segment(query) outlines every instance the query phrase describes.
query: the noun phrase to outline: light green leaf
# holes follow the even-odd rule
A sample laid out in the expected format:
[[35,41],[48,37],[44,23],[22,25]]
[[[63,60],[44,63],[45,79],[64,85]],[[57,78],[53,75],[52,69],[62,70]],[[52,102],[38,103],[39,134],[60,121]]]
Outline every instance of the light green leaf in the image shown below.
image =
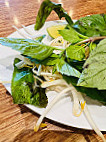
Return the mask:
[[64,38],[64,40],[71,42],[73,44],[81,41],[88,38],[88,37],[82,35],[76,31],[74,30],[76,29],[71,28],[73,27],[67,26],[68,27],[63,30],[61,30],[59,31],[60,35]]
[[91,53],[93,49],[94,50],[96,46],[96,44],[91,42],[89,47],[90,51]]
[[66,62],[62,59],[58,59],[58,61],[56,65],[57,71],[61,73],[62,74],[69,76],[74,76],[79,78],[81,74],[79,71],[72,67]]
[[105,39],[101,41],[97,46],[91,53],[90,57],[87,60],[84,65],[84,71],[82,73],[80,78],[78,82],[78,86],[82,86],[86,87],[97,88],[100,90],[105,90],[106,88],[106,39]]
[[40,42],[42,42],[42,41],[46,36],[47,35],[43,35],[34,39],[37,41]]
[[85,51],[84,47],[76,45],[70,45],[66,50],[66,57],[72,59],[79,60],[77,61],[82,61],[85,57]]
[[72,28],[70,29],[68,29],[60,30],[59,33],[64,39],[64,40],[68,41],[72,43],[75,43],[81,41],[76,31]]

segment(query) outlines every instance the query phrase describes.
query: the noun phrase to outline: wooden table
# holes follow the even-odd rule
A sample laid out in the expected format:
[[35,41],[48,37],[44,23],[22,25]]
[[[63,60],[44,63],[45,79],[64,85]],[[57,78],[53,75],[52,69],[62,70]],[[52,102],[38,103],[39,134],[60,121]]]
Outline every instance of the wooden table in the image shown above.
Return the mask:
[[[19,105],[13,104],[12,99],[12,98],[8,92],[2,84],[0,84],[0,142],[31,142],[99,142],[102,140],[93,132],[95,131],[88,131],[62,125],[47,119],[45,119],[46,124],[47,122],[47,126],[48,127],[43,130],[36,133],[33,130],[33,128],[39,116],[39,115],[33,112],[24,106],[23,105]],[[40,6],[41,0],[0,0],[0,37],[3,36],[7,36],[13,32],[15,31],[13,27],[12,29],[12,24],[18,24],[17,22],[17,18],[20,23],[25,25],[25,26],[36,23],[35,22],[37,12]],[[80,17],[92,14],[102,13],[106,13],[106,0],[63,0],[62,2],[65,9],[72,17],[74,19],[80,18]],[[58,19],[56,14],[53,11],[52,13],[47,20],[54,20]],[[106,132],[104,132],[104,136],[106,137]],[[56,0],[53,2],[57,2],[60,0]]]

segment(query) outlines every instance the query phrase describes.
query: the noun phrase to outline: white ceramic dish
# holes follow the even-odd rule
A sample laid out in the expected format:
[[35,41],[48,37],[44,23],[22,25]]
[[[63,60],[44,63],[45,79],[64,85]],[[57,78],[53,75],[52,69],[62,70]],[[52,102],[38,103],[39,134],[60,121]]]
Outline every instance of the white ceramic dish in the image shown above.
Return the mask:
[[[83,114],[79,117],[77,117],[73,116],[72,111],[72,102],[70,96],[64,95],[63,94],[63,98],[57,103],[55,105],[47,115],[46,117],[50,119],[65,125],[72,126],[77,128],[90,129],[88,130],[92,129],[88,122],[86,118]],[[4,47],[0,45],[0,80],[11,80],[12,76],[13,69],[12,64],[15,56],[20,53],[13,50],[8,47]],[[93,119],[101,131],[106,131],[106,107],[101,105],[96,101],[86,98],[88,105],[89,110]],[[45,34],[48,36],[42,41],[49,45],[50,40],[50,37],[47,35],[46,28],[52,25],[61,24],[63,24],[64,20],[63,22],[57,21],[49,21],[51,22],[46,22],[43,28],[39,31],[35,32],[34,29],[34,25],[31,25],[26,28],[34,35],[35,34]],[[35,112],[41,115],[44,110],[44,108],[40,108],[30,105],[25,105],[29,108]],[[49,92],[47,95],[50,103],[51,100],[56,96],[56,92]],[[8,36],[8,37],[19,38],[23,38],[17,33],[19,32],[15,32]],[[4,85],[11,94],[11,88],[10,90],[11,84],[4,84]],[[24,33],[24,30],[22,29],[19,30]]]

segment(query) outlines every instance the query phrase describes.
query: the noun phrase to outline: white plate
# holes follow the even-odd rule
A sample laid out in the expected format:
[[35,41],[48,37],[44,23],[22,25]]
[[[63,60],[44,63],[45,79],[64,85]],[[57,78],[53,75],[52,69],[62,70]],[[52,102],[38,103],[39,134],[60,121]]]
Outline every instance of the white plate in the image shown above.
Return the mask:
[[[63,97],[59,102],[55,104],[55,105],[50,111],[47,115],[46,117],[50,119],[65,125],[71,126],[79,128],[88,129],[92,129],[88,122],[86,118],[83,114],[79,117],[77,117],[73,116],[72,111],[72,102],[70,96],[68,96],[64,97],[66,95],[63,95]],[[19,53],[15,51],[8,47],[6,47],[0,46],[0,79],[4,81],[5,80],[11,80],[12,76],[13,67],[12,66],[13,60],[16,55],[19,54]],[[94,121],[97,124],[98,128],[102,131],[106,131],[106,107],[101,105],[96,101],[86,98],[88,105],[89,110]],[[47,44],[49,44],[50,40],[48,37],[46,30],[46,28],[52,25],[61,24],[63,23],[59,21],[49,21],[51,22],[46,22],[44,26],[40,31],[36,32],[34,30],[34,25],[31,25],[26,28],[33,34],[46,34],[47,36],[43,41]],[[42,113],[44,110],[44,108],[39,108],[32,105],[25,105],[29,108],[39,114],[43,114]],[[56,92],[50,92],[47,94],[49,102],[56,96]],[[8,37],[19,38],[23,38],[17,33],[19,32],[14,32]],[[12,85],[10,84],[4,84],[10,93],[11,91],[10,87]],[[19,30],[24,33],[24,31],[23,29]]]

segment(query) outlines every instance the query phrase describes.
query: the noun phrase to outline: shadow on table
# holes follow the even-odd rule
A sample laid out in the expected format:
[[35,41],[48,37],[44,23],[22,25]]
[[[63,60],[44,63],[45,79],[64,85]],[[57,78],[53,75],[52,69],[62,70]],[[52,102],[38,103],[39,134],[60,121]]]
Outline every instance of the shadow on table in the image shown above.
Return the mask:
[[42,130],[44,131],[35,132],[32,130],[24,130],[18,135],[17,135],[13,141],[14,142],[99,142],[101,141],[97,139],[92,131],[80,131],[82,130],[74,132],[60,131]]

